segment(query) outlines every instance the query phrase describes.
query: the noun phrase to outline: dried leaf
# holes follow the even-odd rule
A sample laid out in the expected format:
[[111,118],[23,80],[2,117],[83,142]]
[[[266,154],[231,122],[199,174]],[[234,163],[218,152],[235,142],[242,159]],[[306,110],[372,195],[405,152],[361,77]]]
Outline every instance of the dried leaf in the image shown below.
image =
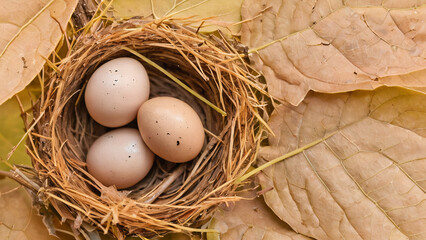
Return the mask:
[[[175,14],[174,17],[179,18],[193,17],[197,19],[210,18],[203,23],[201,30],[204,32],[208,32],[213,31],[219,28],[219,26],[228,28],[233,33],[237,33],[240,29],[240,24],[233,25],[233,23],[241,21],[241,16],[240,12],[241,6],[243,0],[235,0],[231,1],[227,0],[163,0],[115,0],[113,3],[113,12],[115,17],[128,19],[135,16],[146,17],[152,16],[154,11],[155,17],[160,18],[170,14]],[[197,28],[203,21],[195,23],[192,26]]]
[[152,238],[151,240],[199,240],[201,239],[197,236],[196,235],[192,236],[188,235],[184,233],[169,233],[164,236],[160,236]]
[[255,67],[263,73],[267,81],[269,92],[278,99],[287,101],[297,106],[303,99],[309,90],[332,93],[361,89],[373,89],[384,85],[417,88],[426,87],[426,79],[418,77],[426,67],[426,29],[425,25],[426,11],[425,0],[410,0],[406,1],[386,0],[382,1],[374,0],[364,1],[350,0],[346,1],[336,0],[310,0],[306,1],[292,0],[246,0],[242,7],[242,18],[247,21],[242,28],[242,42],[250,47]]
[[[6,178],[4,179],[0,179],[0,239],[5,240],[57,240],[58,238],[49,235],[48,231],[42,222],[42,218],[38,216],[36,210],[32,207],[30,198],[25,189],[11,179]],[[60,238],[64,240],[69,239],[75,239],[63,234],[59,234]]]
[[3,1],[0,10],[0,27],[1,31],[0,42],[0,104],[25,88],[37,74],[41,69],[46,59],[54,49],[59,40],[76,5],[79,0],[42,0],[38,1],[16,0]]
[[[216,211],[211,221],[210,228],[217,229],[220,233],[220,238],[215,234],[207,234],[207,240],[214,240],[218,239],[225,240],[279,240],[283,239],[288,240],[307,240],[311,239],[295,232],[285,223],[280,220],[266,205],[262,197],[258,197],[251,200],[242,200],[233,205],[229,208],[222,208]],[[249,195],[245,195],[245,197],[255,197],[255,193],[251,192]]]
[[[25,133],[23,121],[21,117],[21,111],[17,100],[13,98],[0,105],[0,159],[6,160],[8,155],[19,142]],[[34,101],[40,95],[40,87],[37,82],[33,82],[23,91],[18,94],[23,106],[24,110],[29,110],[31,107],[31,101]],[[30,159],[25,150],[25,142],[23,142],[18,147],[9,160],[9,163],[16,164],[31,165]],[[7,170],[10,168],[0,161],[0,170]]]
[[426,193],[426,95],[417,92],[395,88],[382,87],[374,91],[359,91],[331,95],[316,93],[311,93],[297,108],[290,105],[279,105],[271,117],[269,123],[276,135],[268,137],[270,146],[263,147],[259,153],[262,159],[270,160],[322,138],[329,134],[333,135],[329,138],[301,153],[271,166],[258,176],[264,191],[272,189],[264,194],[266,203],[277,215],[294,229],[299,232],[317,239],[426,239]]

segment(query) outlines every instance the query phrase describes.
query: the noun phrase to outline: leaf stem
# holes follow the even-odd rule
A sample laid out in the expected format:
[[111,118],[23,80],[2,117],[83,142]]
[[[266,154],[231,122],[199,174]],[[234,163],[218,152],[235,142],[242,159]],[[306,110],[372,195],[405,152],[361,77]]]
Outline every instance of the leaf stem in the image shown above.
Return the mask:
[[0,54],[0,58],[3,56],[11,44],[22,32],[22,31],[32,23],[36,20],[35,19],[39,17],[47,8],[51,6],[54,1],[55,0],[51,0],[38,12],[27,22],[22,26],[19,30],[12,38],[7,44],[3,50]]
[[240,178],[236,179],[235,184],[238,184],[257,173],[270,166],[279,162],[303,152],[307,149],[312,147],[324,141],[334,135],[338,131],[334,131],[320,139],[318,139],[302,147],[285,154],[266,163],[256,168],[240,177]]

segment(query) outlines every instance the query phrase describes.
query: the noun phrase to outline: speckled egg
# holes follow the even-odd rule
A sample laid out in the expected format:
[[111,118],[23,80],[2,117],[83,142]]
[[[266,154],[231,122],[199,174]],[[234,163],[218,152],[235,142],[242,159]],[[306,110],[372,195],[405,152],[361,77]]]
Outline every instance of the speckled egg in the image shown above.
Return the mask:
[[148,76],[146,70],[140,62],[132,58],[123,57],[111,60],[100,66],[91,76],[87,84],[85,92],[85,101],[87,109],[90,115],[94,120],[102,125],[109,127],[118,127],[123,126],[135,119],[139,108],[149,97],[150,87]]
[[144,103],[139,110],[137,118],[139,128],[142,138],[147,145],[155,154],[164,159],[169,161],[178,163],[190,161],[196,157],[202,149],[204,142],[205,135],[203,125],[201,119],[191,106],[184,102],[178,99],[170,97],[157,97],[149,100]]
[[99,181],[103,184],[107,186],[115,185],[119,189],[127,188],[132,186],[144,178],[148,173],[153,165],[154,155],[143,141],[137,129],[127,128],[119,128],[106,133],[97,139],[91,146],[87,154],[86,160],[88,172]]

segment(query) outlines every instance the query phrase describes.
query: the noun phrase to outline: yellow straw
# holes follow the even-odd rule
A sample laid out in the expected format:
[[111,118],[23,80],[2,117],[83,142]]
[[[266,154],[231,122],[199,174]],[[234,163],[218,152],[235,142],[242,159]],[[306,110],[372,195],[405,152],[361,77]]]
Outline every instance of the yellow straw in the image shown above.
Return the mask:
[[223,116],[227,116],[226,112],[221,109],[196,92],[186,85],[181,81],[166,70],[154,62],[137,52],[131,49],[126,47],[122,47],[122,49],[127,51],[135,55],[143,60],[163,73],[171,79],[176,83],[193,95],[199,99],[218,112]]

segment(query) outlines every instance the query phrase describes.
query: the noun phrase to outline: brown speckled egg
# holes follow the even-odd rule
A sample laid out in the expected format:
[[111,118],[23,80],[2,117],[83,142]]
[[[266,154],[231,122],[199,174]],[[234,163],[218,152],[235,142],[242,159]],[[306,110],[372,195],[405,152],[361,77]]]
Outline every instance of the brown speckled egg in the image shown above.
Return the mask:
[[106,133],[98,138],[91,146],[88,152],[86,160],[88,172],[99,181],[103,184],[107,186],[115,185],[119,189],[127,188],[137,183],[147,175],[153,165],[154,155],[144,143],[137,129],[127,128],[119,128]]
[[133,58],[124,57],[114,59],[107,62],[100,66],[91,76],[87,84],[85,92],[85,101],[87,109],[90,115],[94,120],[102,125],[109,127],[119,127],[127,124],[136,118],[137,112],[140,107],[149,97],[150,87],[147,72],[141,63]]
[[144,141],[147,145],[155,154],[164,159],[169,161],[178,163],[190,161],[198,155],[203,147],[205,135],[203,125],[197,113],[186,103],[178,99],[170,97],[158,97],[149,100],[144,103],[139,110],[137,118],[138,122],[139,130]]

